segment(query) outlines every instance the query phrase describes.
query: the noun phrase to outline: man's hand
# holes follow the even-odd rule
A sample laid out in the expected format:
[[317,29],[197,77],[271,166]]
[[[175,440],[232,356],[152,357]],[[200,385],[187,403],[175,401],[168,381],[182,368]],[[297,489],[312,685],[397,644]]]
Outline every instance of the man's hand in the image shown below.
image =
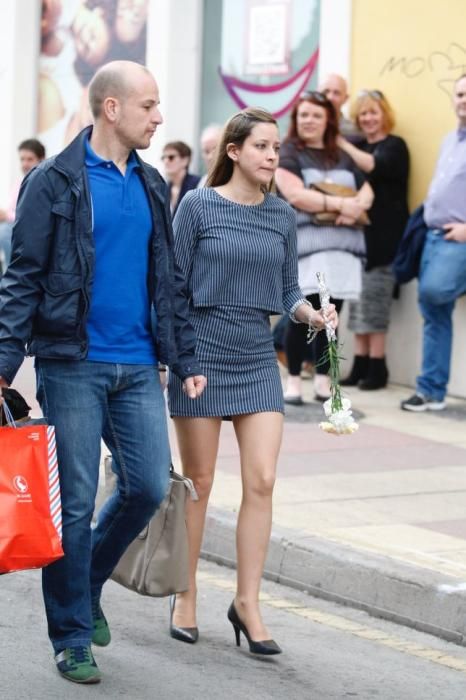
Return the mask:
[[188,377],[183,383],[183,390],[185,391],[189,398],[194,399],[198,398],[202,393],[207,383],[207,379],[202,375],[197,375],[192,377]]
[[445,240],[456,241],[456,242],[465,243],[466,241],[466,223],[451,222],[444,225],[443,228],[447,232],[444,237]]

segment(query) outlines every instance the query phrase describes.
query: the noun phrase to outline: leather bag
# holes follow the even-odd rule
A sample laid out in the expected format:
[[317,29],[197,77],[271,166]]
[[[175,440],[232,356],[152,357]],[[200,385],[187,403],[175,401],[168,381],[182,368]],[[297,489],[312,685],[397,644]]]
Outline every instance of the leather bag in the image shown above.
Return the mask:
[[[166,497],[149,523],[129,546],[121,558],[111,577],[116,582],[142,595],[161,597],[186,591],[188,587],[188,543],[185,516],[186,499],[189,495],[194,501],[198,498],[191,480],[176,473],[171,466],[169,487]],[[111,463],[111,458],[107,459]]]
[[[357,191],[353,188],[335,183],[331,183],[322,181],[310,185],[310,189],[313,189],[325,195],[341,197],[356,197]],[[322,226],[334,224],[339,215],[339,212],[329,211],[323,211],[321,212],[314,212],[311,216],[314,224]],[[370,224],[370,219],[364,210],[355,223],[355,226],[366,226]]]

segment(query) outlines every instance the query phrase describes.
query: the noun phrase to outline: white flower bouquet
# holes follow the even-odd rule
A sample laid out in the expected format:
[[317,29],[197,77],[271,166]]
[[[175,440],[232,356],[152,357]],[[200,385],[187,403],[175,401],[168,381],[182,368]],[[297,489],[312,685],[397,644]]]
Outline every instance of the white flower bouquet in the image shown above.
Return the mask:
[[[359,426],[353,418],[350,399],[342,397],[340,382],[340,355],[338,341],[334,328],[330,324],[326,324],[325,330],[327,335],[328,345],[324,361],[328,361],[329,367],[330,389],[331,396],[323,405],[324,410],[327,420],[319,423],[319,427],[326,432],[337,436],[351,434],[358,430]],[[330,302],[330,295],[325,283],[324,273],[317,273],[321,309],[325,312]]]

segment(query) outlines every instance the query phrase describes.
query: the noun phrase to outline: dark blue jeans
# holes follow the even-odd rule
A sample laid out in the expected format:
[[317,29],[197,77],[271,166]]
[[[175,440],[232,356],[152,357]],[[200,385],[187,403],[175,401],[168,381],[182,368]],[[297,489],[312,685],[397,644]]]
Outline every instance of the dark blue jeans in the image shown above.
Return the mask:
[[[91,597],[99,597],[103,586],[127,547],[147,523],[164,498],[168,486],[170,457],[164,400],[156,367],[79,361],[67,361],[38,359],[36,363],[37,385],[37,398],[49,423],[55,426],[60,477],[63,518],[63,545],[65,556],[43,570],[43,591],[50,638],[56,654],[67,647],[90,644],[92,633]],[[97,490],[102,438],[110,451],[117,476],[117,488],[99,512],[95,529],[90,531]]]

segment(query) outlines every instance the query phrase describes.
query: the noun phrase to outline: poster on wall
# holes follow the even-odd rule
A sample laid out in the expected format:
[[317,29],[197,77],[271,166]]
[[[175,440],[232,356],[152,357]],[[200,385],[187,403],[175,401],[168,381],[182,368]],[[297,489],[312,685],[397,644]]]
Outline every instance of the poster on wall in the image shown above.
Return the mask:
[[146,56],[148,0],[42,0],[41,33],[38,85],[38,121],[37,126],[38,138],[44,143],[48,156],[58,153],[78,132],[92,121],[88,105],[88,84],[99,67],[112,60],[131,60],[145,65]]
[[254,75],[283,74],[288,73],[290,66],[289,62],[290,56],[290,35],[289,28],[291,0],[249,0],[248,15],[247,19],[248,23],[247,32],[248,36],[245,66],[245,73]]
[[260,106],[270,111],[279,121],[281,132],[286,134],[289,113],[302,91],[316,86],[319,55],[320,0],[204,0],[204,22],[200,129],[212,123],[222,124],[236,111],[247,106]]

